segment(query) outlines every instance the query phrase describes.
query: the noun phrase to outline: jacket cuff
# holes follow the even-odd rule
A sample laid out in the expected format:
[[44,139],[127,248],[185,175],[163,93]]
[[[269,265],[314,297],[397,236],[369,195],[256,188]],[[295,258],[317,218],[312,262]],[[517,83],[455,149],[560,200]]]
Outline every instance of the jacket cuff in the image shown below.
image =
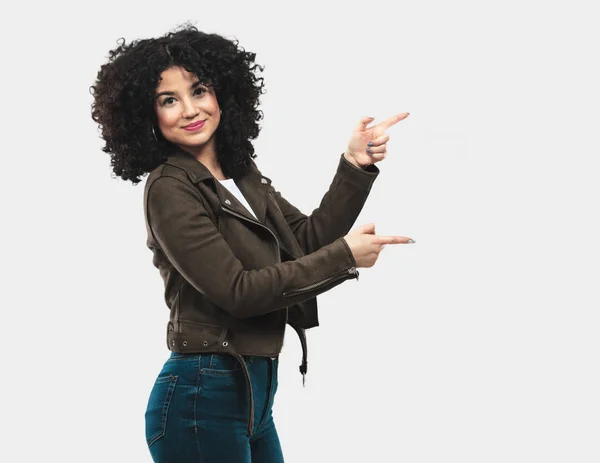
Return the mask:
[[379,168],[373,164],[363,168],[357,167],[345,159],[344,153],[342,153],[340,157],[340,161],[338,165],[337,173],[340,174],[349,179],[356,184],[363,184],[368,187],[380,173]]
[[350,247],[349,246],[345,238],[345,237],[340,238],[340,239],[344,245],[349,255],[353,267],[356,267],[356,262]]

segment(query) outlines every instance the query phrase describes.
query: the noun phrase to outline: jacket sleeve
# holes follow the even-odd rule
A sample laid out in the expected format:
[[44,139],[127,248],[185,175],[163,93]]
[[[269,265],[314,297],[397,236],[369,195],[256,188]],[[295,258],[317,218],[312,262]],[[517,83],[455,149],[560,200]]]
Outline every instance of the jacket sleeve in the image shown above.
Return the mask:
[[153,181],[146,194],[146,213],[150,232],[170,262],[186,280],[215,304],[235,317],[242,318],[260,315],[308,300],[351,278],[357,278],[354,258],[345,240],[341,238],[318,250],[293,261],[279,263],[259,269],[245,270],[209,216],[200,193],[175,177],[163,176]]
[[358,168],[347,161],[342,154],[334,177],[318,208],[312,211],[310,217],[304,214],[286,200],[279,192],[272,188],[272,194],[298,242],[306,254],[311,253],[327,245],[344,236],[350,231],[362,209],[374,181],[379,174],[379,170],[376,165],[371,165],[364,169]]

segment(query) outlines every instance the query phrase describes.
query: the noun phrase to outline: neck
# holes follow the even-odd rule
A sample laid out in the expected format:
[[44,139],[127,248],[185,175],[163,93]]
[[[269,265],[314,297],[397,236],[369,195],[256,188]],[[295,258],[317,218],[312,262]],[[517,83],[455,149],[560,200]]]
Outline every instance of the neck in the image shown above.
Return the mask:
[[211,173],[217,180],[225,180],[228,178],[224,174],[219,163],[216,158],[216,154],[211,156],[204,155],[199,157],[195,156],[197,160],[203,164]]
[[212,138],[210,141],[199,147],[193,150],[186,149],[191,155],[205,166],[217,180],[224,180],[229,179],[224,174],[217,159],[214,141]]

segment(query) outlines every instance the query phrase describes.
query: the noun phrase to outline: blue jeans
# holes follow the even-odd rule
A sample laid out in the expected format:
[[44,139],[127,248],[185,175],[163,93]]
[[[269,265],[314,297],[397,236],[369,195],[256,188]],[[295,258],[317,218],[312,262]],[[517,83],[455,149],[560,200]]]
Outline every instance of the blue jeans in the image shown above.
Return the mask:
[[146,424],[146,440],[154,462],[167,463],[248,463],[252,462],[271,463],[280,463],[284,461],[279,439],[272,415],[272,406],[278,384],[277,375],[279,360],[268,357],[244,356],[250,376],[254,400],[254,425],[252,437],[248,437],[248,387],[242,366],[236,358],[227,354],[206,353],[198,354],[181,354],[172,352],[158,376],[151,391],[145,416]]

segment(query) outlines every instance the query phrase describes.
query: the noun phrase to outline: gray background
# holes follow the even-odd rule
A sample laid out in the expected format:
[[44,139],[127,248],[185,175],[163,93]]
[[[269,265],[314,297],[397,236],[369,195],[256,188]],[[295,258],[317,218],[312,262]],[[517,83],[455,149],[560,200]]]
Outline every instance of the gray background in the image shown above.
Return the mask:
[[162,281],[147,249],[142,204],[143,187],[112,178],[96,125],[91,119],[89,86],[119,37],[129,40],[160,35],[188,19],[204,31],[235,37],[265,65],[264,128],[255,143],[258,165],[290,202],[309,214],[327,189],[352,129],[362,116],[373,115],[377,122],[405,110],[412,115],[389,130],[388,156],[356,225],[374,221],[379,233],[411,236],[417,244],[385,247],[376,266],[320,297],[321,327],[309,331],[310,367],[305,389],[298,370],[302,350],[294,331],[287,331],[274,414],[287,462],[371,461],[402,462],[600,462],[598,239],[599,72],[597,68],[600,33],[588,2],[373,1],[367,2],[158,2],[20,3],[2,17],[2,186],[4,251],[2,365],[2,461],[150,462],[144,438],[144,410],[152,384],[167,355]]

